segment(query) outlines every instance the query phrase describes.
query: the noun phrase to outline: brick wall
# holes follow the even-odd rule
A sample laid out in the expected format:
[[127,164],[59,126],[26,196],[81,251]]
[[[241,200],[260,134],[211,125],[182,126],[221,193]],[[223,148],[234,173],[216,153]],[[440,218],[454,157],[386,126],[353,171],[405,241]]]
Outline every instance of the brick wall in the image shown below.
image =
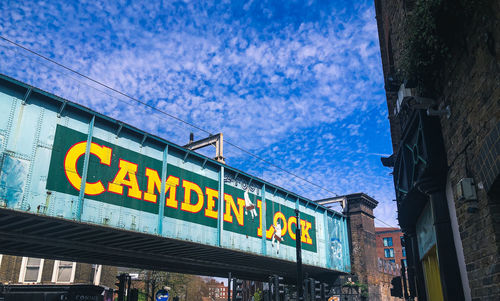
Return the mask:
[[[451,118],[441,118],[441,122],[449,169],[448,177],[451,184],[469,282],[473,299],[500,299],[500,243],[500,194],[494,189],[500,187],[498,179],[500,172],[500,64],[500,2],[491,0],[491,11],[495,12],[496,20],[488,20],[487,16],[476,21],[473,28],[469,29],[466,36],[468,53],[456,51],[450,61],[445,88],[441,101],[450,106]],[[465,177],[472,177],[476,183],[478,212],[473,213],[467,212],[471,204],[457,199],[456,185],[460,179]],[[492,53],[488,47],[487,36],[489,32],[494,38],[496,53]]]
[[116,279],[117,273],[117,267],[111,266],[103,266],[102,269],[101,275],[100,284],[109,288],[115,288]]
[[[23,257],[19,256],[3,255],[0,264],[0,283],[13,283],[11,284],[19,283],[19,276],[21,269],[22,261]],[[91,278],[92,264],[78,263],[76,265],[74,284],[91,284]],[[116,279],[117,269],[116,267],[108,266],[103,266],[101,272],[100,285],[106,286],[110,288],[114,288]],[[52,279],[55,260],[45,259],[44,261],[41,280],[41,284],[53,284]]]
[[[358,193],[345,196],[347,200],[347,208],[346,213],[348,217],[348,221],[350,234],[350,245],[352,268],[352,273],[356,275],[360,283],[368,285],[368,300],[383,300],[394,301],[401,300],[390,296],[391,281],[398,274],[397,270],[392,273],[384,273],[384,271],[379,269],[378,265],[376,235],[376,230],[374,222],[373,209],[378,205],[377,201],[362,193]],[[396,235],[399,241],[399,231]]]
[[363,203],[362,199],[348,199],[347,201],[350,230],[350,235],[352,266],[352,272],[357,275],[361,282],[367,284],[374,284],[376,281],[376,272],[377,271],[376,258],[375,230],[373,216],[373,210],[376,205],[368,206]]
[[390,279],[378,271],[377,264],[375,231],[373,209],[377,206],[378,202],[370,197],[362,193],[358,193],[345,196],[347,200],[347,211],[350,236],[350,246],[352,269],[352,273],[356,275],[359,282],[368,286],[368,300],[393,300],[390,296],[390,292],[385,289],[390,283]]
[[[401,243],[401,238],[403,234],[399,228],[375,228],[376,232],[376,241],[377,257],[385,260],[389,260],[391,259],[395,261],[399,266],[401,263],[401,259],[407,258],[402,254],[403,247]],[[392,248],[394,251],[394,258],[386,258],[384,249]],[[383,244],[383,238],[392,238],[393,245],[386,247]]]
[[[444,106],[450,105],[451,118],[441,117],[442,136],[444,141],[449,169],[448,180],[452,193],[451,197],[455,208],[472,300],[500,300],[500,264],[499,260],[500,222],[500,156],[500,83],[500,2],[489,0],[481,2],[484,6],[482,13],[475,16],[463,34],[464,46],[450,49],[451,57],[445,62],[443,93],[432,97]],[[394,151],[397,152],[400,139],[399,127],[393,115],[393,109],[397,96],[389,89],[388,78],[392,72],[397,72],[401,65],[405,27],[404,19],[410,12],[405,9],[405,1],[376,0],[380,40],[389,114]],[[478,199],[477,203],[469,203],[458,200],[456,193],[456,185],[460,179],[465,177],[471,177],[475,180]],[[478,211],[472,213],[469,209],[477,206]]]
[[18,282],[19,276],[19,271],[21,267],[22,261],[22,257],[19,257],[7,255],[3,255],[2,257],[2,261],[0,264],[0,282],[7,283],[9,282],[14,283]]

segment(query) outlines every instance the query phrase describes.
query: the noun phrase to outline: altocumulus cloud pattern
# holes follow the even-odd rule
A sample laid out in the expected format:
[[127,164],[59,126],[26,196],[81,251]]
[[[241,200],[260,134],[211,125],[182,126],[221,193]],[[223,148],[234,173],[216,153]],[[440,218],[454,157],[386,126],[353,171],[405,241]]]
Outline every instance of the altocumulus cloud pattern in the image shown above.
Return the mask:
[[[381,202],[376,211],[376,217],[395,225],[394,195],[390,170],[381,166],[379,157],[392,153],[387,115],[373,1],[135,1],[7,1],[0,1],[0,34],[39,53],[169,113],[214,133],[223,132],[226,139],[290,171],[339,194],[363,191]],[[81,78],[0,40],[0,72],[82,104],[180,144],[186,144],[190,130],[200,139],[202,133]],[[228,164],[314,199],[327,197],[332,195],[270,167],[237,149],[226,145],[225,154]]]

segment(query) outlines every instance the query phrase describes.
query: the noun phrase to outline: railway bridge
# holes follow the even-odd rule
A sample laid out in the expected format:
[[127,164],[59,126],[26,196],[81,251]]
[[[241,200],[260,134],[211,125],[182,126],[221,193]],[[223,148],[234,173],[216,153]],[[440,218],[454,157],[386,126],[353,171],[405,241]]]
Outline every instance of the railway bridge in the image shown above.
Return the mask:
[[[0,199],[0,253],[94,263],[225,277],[230,272],[242,279],[266,280],[270,274],[278,275],[291,282],[296,280],[296,240],[301,239],[304,274],[331,283],[338,275],[350,272],[349,248],[346,219],[343,215],[275,185],[124,123],[6,76],[0,75]],[[301,237],[295,237],[295,231],[299,223],[302,231]],[[299,210],[299,219],[295,215],[295,210]]]

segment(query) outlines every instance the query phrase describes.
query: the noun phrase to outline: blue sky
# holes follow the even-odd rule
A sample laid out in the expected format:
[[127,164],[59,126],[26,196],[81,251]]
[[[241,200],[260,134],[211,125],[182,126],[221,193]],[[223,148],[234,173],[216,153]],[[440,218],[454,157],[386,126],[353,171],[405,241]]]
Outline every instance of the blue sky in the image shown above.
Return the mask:
[[[254,153],[339,195],[363,191],[381,202],[375,212],[376,217],[397,226],[391,170],[380,165],[380,157],[392,154],[374,7],[372,1],[165,1],[19,1],[5,0],[0,2],[0,34],[48,57],[213,133],[223,132],[226,139]],[[157,112],[151,111],[125,98],[0,40],[0,72],[80,103],[178,143],[185,144],[192,130],[199,139],[206,135]],[[265,164],[226,144],[224,151],[228,164],[313,199],[329,197],[332,193],[315,187]],[[214,150],[205,150],[206,154],[213,156]]]

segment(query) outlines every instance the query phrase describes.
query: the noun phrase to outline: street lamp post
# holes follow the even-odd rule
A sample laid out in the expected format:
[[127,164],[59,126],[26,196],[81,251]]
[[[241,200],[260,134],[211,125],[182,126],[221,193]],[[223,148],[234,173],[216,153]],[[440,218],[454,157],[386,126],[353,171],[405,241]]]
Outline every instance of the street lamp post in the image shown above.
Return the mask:
[[297,299],[299,300],[303,300],[303,288],[302,286],[303,282],[302,267],[301,246],[301,235],[300,218],[300,214],[299,209],[295,209],[296,221],[297,226],[295,236],[296,234],[296,249],[297,271]]

